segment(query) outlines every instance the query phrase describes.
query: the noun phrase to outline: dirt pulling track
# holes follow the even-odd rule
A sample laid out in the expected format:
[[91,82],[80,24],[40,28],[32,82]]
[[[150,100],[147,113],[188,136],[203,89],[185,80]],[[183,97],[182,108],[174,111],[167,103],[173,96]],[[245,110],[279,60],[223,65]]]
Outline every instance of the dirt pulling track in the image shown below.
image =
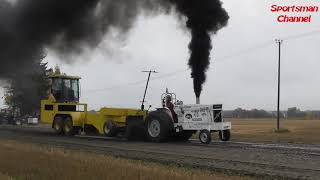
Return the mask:
[[111,155],[125,158],[136,159],[167,164],[175,164],[181,166],[233,173],[245,174],[274,179],[275,177],[289,179],[319,179],[320,175],[320,145],[294,145],[264,144],[252,143],[230,142],[224,143],[220,142],[216,142],[209,145],[202,145],[196,139],[189,142],[177,143],[175,142],[158,144],[145,142],[129,142],[124,140],[103,138],[96,138],[80,136],[72,137],[54,136],[49,128],[29,127],[22,127],[0,126],[0,139],[21,141],[45,145],[92,152]]

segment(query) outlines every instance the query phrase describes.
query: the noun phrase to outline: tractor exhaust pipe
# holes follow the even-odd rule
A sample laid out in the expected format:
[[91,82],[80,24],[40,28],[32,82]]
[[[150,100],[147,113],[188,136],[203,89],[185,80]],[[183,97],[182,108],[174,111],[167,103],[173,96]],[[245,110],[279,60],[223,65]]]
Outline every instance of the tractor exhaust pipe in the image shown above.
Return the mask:
[[200,104],[200,97],[197,97],[196,100],[196,104]]

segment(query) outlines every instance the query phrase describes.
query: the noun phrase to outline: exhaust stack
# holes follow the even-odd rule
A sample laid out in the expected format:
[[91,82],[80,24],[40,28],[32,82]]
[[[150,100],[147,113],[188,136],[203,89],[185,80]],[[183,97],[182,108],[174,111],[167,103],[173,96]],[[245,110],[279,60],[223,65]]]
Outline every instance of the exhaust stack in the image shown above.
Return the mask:
[[200,97],[197,97],[196,100],[196,104],[200,104]]

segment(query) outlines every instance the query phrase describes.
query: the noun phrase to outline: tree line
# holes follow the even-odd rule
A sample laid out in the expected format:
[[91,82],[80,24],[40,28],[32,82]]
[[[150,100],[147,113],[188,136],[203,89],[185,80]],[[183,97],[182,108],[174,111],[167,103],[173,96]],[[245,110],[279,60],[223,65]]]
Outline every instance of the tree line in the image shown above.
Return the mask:
[[[261,109],[254,109],[248,110],[240,108],[238,108],[234,110],[228,110],[224,111],[224,117],[227,118],[254,118],[276,118],[277,116],[277,111],[268,111]],[[288,110],[280,112],[280,116],[281,118],[294,119],[320,119],[320,111],[310,111],[312,110],[303,111],[296,107],[291,107],[293,108],[288,108]]]
[[7,108],[1,110],[0,114],[6,113],[12,116],[38,116],[40,112],[40,100],[47,99],[49,94],[48,90],[50,90],[50,85],[48,76],[54,74],[61,74],[60,68],[57,65],[54,70],[47,67],[47,63],[43,63],[42,60],[45,58],[39,58],[38,62],[34,63],[34,71],[30,73],[26,73],[18,78],[7,80],[5,88],[4,102]]

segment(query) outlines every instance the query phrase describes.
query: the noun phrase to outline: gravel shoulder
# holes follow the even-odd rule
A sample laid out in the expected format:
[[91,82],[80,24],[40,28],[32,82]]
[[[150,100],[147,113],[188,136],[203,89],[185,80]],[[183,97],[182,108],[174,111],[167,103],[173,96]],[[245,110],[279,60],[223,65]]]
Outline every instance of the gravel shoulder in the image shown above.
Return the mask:
[[193,141],[182,143],[176,143],[172,142],[159,144],[144,142],[130,142],[117,139],[82,137],[60,137],[53,135],[49,128],[29,127],[18,127],[0,126],[0,139],[8,139],[34,143],[85,151],[111,155],[115,156],[148,161],[194,168],[198,168],[216,171],[220,171],[237,174],[250,175],[274,179],[275,177],[293,179],[318,179],[320,176],[320,147],[316,145],[300,145],[278,144],[266,144],[252,143],[230,142],[224,143],[220,142],[216,142],[209,145],[202,145],[197,141]]

